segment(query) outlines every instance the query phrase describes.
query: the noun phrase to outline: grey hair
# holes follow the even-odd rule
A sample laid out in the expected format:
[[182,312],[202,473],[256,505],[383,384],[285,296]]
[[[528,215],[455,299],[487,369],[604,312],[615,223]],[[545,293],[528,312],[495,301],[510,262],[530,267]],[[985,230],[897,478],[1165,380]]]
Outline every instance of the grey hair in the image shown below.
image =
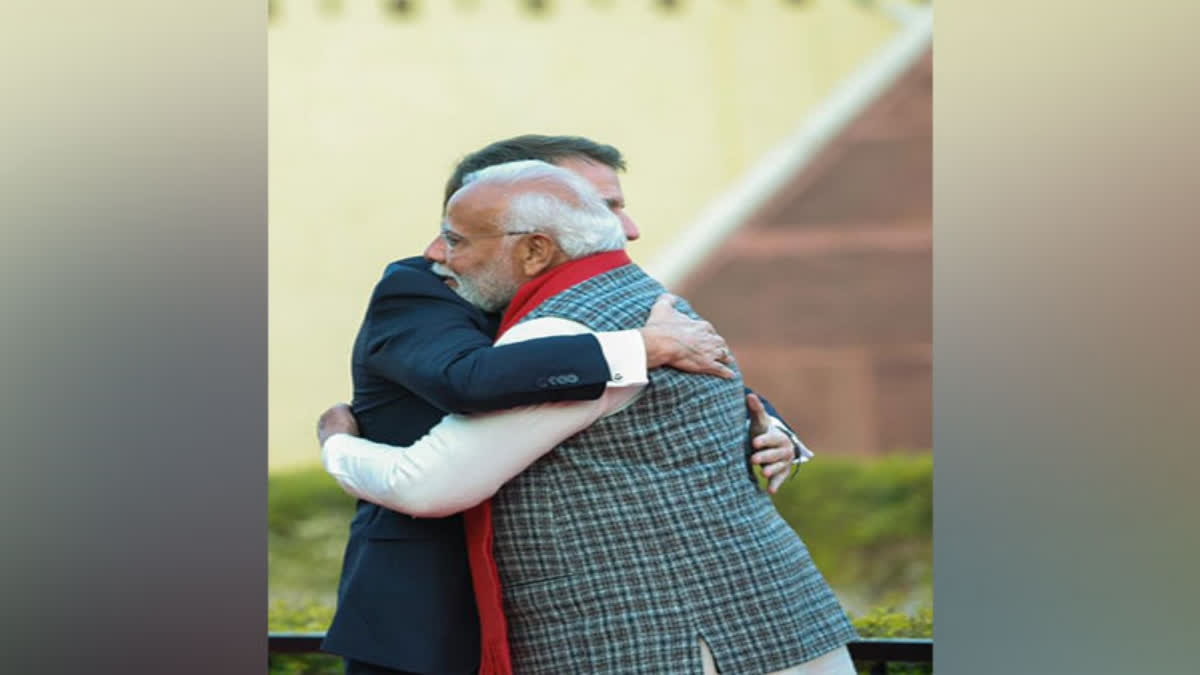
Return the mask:
[[[506,232],[535,231],[550,235],[570,260],[597,253],[623,249],[626,241],[619,219],[610,211],[593,186],[573,172],[539,160],[523,160],[489,166],[465,175],[462,187],[477,183],[510,186],[533,184],[534,188],[523,192],[512,198],[507,205],[500,226]],[[574,204],[563,198],[560,191],[537,188],[537,184],[565,186],[574,199]]]

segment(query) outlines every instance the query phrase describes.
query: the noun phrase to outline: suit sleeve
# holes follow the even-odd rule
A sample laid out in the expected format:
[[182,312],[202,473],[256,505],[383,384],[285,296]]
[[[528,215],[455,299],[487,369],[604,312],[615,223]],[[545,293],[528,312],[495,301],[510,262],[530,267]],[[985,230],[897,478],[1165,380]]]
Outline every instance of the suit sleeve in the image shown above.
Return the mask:
[[546,402],[597,399],[602,395],[611,373],[597,338],[592,335],[555,336],[495,348],[481,315],[448,292],[437,278],[423,271],[402,267],[387,275],[376,287],[363,326],[362,365],[373,374],[403,386],[441,410],[459,413],[481,412]]

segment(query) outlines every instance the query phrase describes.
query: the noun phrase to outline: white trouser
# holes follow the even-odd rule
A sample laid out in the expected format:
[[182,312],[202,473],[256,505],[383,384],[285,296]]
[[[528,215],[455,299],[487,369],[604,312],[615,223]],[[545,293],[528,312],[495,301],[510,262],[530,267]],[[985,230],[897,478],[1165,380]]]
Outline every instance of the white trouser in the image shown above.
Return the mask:
[[[815,659],[793,666],[767,674],[768,675],[857,675],[847,647],[843,646]],[[704,675],[719,675],[711,652],[704,641],[700,639],[699,644],[701,652]]]

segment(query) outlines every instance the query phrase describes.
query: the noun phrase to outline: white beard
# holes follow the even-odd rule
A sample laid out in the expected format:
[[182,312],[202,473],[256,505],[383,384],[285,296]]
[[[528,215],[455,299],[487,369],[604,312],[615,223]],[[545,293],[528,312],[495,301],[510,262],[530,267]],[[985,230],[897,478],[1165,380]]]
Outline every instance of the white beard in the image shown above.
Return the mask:
[[457,284],[451,289],[466,301],[487,312],[497,312],[507,306],[520,287],[520,282],[507,276],[507,272],[504,268],[505,258],[501,255],[490,263],[471,279],[458,275],[448,268],[438,263],[434,263],[431,269],[437,275],[453,279]]

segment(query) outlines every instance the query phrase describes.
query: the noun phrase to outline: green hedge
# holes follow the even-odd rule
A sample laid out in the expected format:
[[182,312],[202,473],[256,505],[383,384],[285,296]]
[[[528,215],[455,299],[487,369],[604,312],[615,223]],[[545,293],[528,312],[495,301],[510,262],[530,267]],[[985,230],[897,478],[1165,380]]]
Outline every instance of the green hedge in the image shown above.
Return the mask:
[[283,536],[293,535],[299,525],[318,516],[334,514],[345,517],[347,525],[353,516],[355,505],[355,499],[343,492],[333,479],[319,466],[270,473],[268,477],[268,528],[272,534]]
[[[273,598],[268,604],[268,631],[304,632],[325,632],[332,621],[334,604],[325,602],[301,601]],[[269,658],[269,674],[274,675],[343,675],[342,661],[340,657],[326,654],[271,654]]]
[[852,622],[862,638],[932,638],[933,616],[932,609],[926,605],[910,615],[890,608],[877,608],[862,616],[852,616]]
[[909,611],[932,602],[932,455],[928,453],[899,453],[872,459],[855,459],[820,456],[802,466],[774,498],[777,509],[804,541],[818,567],[843,597],[844,601],[864,611],[877,606],[898,606]]
[[302,655],[286,654],[271,654],[268,661],[268,671],[270,675],[344,675],[344,670],[341,658],[332,655],[322,654],[306,654]]
[[[886,608],[877,608],[863,616],[851,618],[854,625],[862,638],[932,638],[932,607],[924,606],[911,615]],[[888,671],[889,675],[927,675],[932,673],[932,667],[927,665],[889,664]],[[872,663],[860,664],[859,673],[869,673]]]

